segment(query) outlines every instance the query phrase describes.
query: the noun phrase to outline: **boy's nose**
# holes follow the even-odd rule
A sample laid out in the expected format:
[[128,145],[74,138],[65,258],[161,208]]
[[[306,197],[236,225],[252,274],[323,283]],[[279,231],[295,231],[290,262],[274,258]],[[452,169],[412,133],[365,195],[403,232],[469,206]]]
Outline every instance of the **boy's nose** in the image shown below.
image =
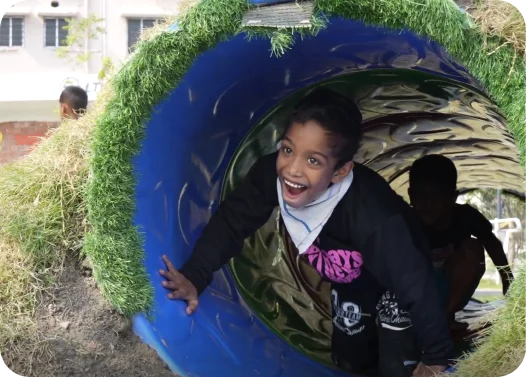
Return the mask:
[[301,167],[299,163],[300,162],[294,161],[288,166],[288,173],[292,176],[297,176],[295,177],[301,176]]

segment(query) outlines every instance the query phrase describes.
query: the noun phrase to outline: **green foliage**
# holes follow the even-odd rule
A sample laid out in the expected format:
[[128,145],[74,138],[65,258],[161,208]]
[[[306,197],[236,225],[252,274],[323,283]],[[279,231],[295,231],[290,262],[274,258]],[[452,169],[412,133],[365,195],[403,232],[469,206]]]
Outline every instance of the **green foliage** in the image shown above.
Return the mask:
[[66,19],[67,25],[63,27],[68,32],[65,42],[66,46],[62,46],[57,49],[57,55],[59,58],[68,60],[71,64],[78,65],[83,64],[91,59],[92,53],[86,47],[86,41],[97,39],[106,31],[104,29],[100,24],[105,20],[94,15],[90,15],[86,18],[70,18]]
[[107,57],[103,57],[102,62],[102,67],[98,74],[98,79],[102,81],[107,77],[109,76],[109,75],[114,69],[115,68],[111,58]]
[[326,19],[318,14],[314,14],[311,20],[311,25],[309,28],[303,27],[280,28],[262,27],[246,27],[242,30],[246,35],[249,41],[255,38],[264,38],[270,40],[270,48],[271,56],[279,57],[283,55],[292,48],[297,38],[302,39],[309,36],[313,37],[317,35],[319,31],[326,27]]
[[[63,27],[68,33],[65,42],[66,46],[60,46],[56,51],[58,58],[66,60],[70,64],[75,67],[89,62],[93,55],[92,51],[86,46],[86,42],[99,39],[106,31],[100,24],[105,20],[92,14],[85,18],[72,18],[66,19],[67,25]],[[103,56],[101,60],[102,66],[98,74],[99,80],[104,80],[114,68],[111,58]]]

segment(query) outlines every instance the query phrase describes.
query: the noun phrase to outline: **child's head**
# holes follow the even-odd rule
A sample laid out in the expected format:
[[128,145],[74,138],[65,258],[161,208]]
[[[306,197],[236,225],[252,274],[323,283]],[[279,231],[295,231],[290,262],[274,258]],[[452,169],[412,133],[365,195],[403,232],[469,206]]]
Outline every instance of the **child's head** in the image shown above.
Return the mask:
[[319,88],[308,94],[294,109],[287,123],[277,161],[277,171],[282,185],[284,201],[292,207],[300,208],[316,200],[332,183],[336,183],[342,180],[349,174],[353,167],[353,158],[359,146],[361,138],[361,125],[362,117],[358,108],[352,101],[337,93],[327,89]]
[[59,99],[60,105],[60,110],[61,118],[64,119],[68,118],[71,119],[78,119],[79,116],[83,115],[86,110],[88,103],[88,98],[87,94],[85,90],[77,86],[67,86],[62,92]]
[[453,162],[445,156],[439,155],[427,155],[414,162],[409,172],[409,187],[408,192],[411,204],[415,209],[425,224],[430,225],[436,225],[443,221],[447,221],[450,217],[458,196],[458,192],[456,188],[457,180],[457,171]]

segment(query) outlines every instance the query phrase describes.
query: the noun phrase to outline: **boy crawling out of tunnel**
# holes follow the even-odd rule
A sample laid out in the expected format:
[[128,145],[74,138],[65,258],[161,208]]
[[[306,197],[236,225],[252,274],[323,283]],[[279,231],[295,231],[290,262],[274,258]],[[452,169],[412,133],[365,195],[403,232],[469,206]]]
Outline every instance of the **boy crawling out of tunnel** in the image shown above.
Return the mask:
[[445,156],[437,155],[427,155],[416,161],[410,169],[409,179],[410,185],[408,192],[411,203],[422,221],[424,230],[431,247],[433,264],[439,280],[439,287],[451,331],[464,330],[468,325],[455,322],[455,313],[463,309],[472,297],[485,272],[485,249],[499,271],[503,284],[503,293],[506,294],[513,276],[501,243],[492,231],[492,225],[481,213],[471,206],[456,204],[458,195],[457,186],[457,171],[453,162]]
[[166,279],[162,285],[169,290],[168,298],[188,301],[187,313],[191,314],[197,308],[199,296],[211,282],[216,271],[241,252],[244,240],[267,222],[275,207],[280,206],[282,220],[301,257],[306,259],[331,286],[333,323],[332,356],[335,364],[355,374],[390,377],[431,376],[446,369],[452,350],[445,317],[441,308],[429,254],[429,248],[416,216],[408,204],[394,192],[381,176],[364,166],[353,162],[361,137],[361,114],[356,105],[341,95],[323,88],[312,91],[298,104],[288,120],[278,151],[260,158],[253,166],[243,181],[219,206],[196,243],[191,257],[178,272],[164,256],[169,271],[159,271]]

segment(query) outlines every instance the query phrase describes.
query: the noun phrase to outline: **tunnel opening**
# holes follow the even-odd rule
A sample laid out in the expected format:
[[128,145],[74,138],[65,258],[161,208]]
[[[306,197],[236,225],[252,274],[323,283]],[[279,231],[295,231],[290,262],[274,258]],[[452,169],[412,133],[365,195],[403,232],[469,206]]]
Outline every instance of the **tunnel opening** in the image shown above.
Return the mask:
[[[166,253],[179,268],[192,252],[192,247],[224,195],[236,185],[257,157],[274,150],[284,116],[290,105],[310,87],[322,84],[328,85],[357,101],[364,115],[365,139],[357,159],[380,173],[401,195],[405,194],[408,168],[414,159],[426,153],[443,153],[454,159],[459,169],[459,186],[466,189],[484,184],[491,187],[505,186],[510,191],[522,192],[522,174],[513,139],[507,131],[505,120],[478,81],[436,43],[408,31],[393,33],[388,29],[366,26],[363,22],[333,17],[327,28],[314,37],[298,40],[291,51],[278,59],[269,56],[268,40],[247,40],[245,33],[238,35],[199,55],[177,86],[151,113],[139,154],[134,158],[136,211],[134,221],[144,235],[145,264],[154,290],[154,316],[139,314],[134,321],[135,331],[159,353],[173,371],[182,375],[206,376],[221,373],[233,376],[337,376],[346,374],[329,367],[328,350],[330,323],[327,319],[328,295],[304,266],[297,265],[290,248],[283,244],[274,215],[267,225],[248,241],[243,254],[217,273],[212,284],[200,298],[200,310],[190,318],[184,313],[184,303],[169,301],[157,270],[163,266],[160,256]],[[309,316],[299,313],[302,308],[315,308]],[[264,253],[271,249],[278,253]]]
[[[314,87],[325,86],[346,95],[358,104],[364,116],[363,126],[364,138],[355,160],[370,167],[381,174],[401,196],[406,197],[409,167],[417,159],[427,154],[443,154],[455,161],[459,174],[459,189],[465,191],[480,187],[505,187],[511,192],[520,192],[522,181],[513,141],[507,132],[504,118],[483,92],[467,85],[426,73],[396,69],[349,73],[326,80],[298,91],[274,108],[250,131],[237,150],[227,171],[223,191],[223,197],[232,191],[260,156],[274,152],[282,134],[287,115],[298,99]],[[242,296],[264,322],[287,341],[312,358],[329,364],[331,343],[330,284],[322,281],[318,273],[300,257],[280,226],[277,210],[267,224],[248,240],[241,255],[230,262],[230,269]]]

